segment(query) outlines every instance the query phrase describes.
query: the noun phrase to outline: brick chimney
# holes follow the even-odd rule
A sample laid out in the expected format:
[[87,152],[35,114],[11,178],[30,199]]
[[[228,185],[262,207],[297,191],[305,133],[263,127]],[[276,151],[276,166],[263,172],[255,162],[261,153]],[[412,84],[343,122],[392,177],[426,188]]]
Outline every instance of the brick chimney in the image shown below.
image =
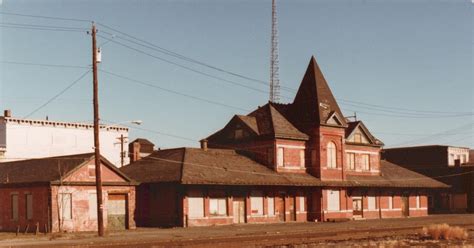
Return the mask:
[[202,150],[207,151],[208,149],[208,141],[206,139],[202,139],[201,141],[200,139],[201,148]]
[[7,109],[8,110],[4,110],[4,117],[11,117],[11,110]]

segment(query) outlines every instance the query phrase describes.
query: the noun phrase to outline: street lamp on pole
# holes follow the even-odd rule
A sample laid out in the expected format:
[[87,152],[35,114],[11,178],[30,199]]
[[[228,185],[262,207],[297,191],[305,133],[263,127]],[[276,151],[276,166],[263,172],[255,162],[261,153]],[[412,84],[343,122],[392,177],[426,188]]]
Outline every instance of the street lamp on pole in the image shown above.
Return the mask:
[[[125,163],[126,152],[124,151],[124,147],[125,139],[129,138],[128,137],[124,137],[124,135],[122,134],[117,138],[121,147],[120,149],[121,167],[123,167]],[[140,125],[144,122],[141,120],[133,120],[129,121],[124,121],[116,123],[110,124],[112,125],[105,126],[106,129],[112,127],[122,124],[128,123],[138,125]]]

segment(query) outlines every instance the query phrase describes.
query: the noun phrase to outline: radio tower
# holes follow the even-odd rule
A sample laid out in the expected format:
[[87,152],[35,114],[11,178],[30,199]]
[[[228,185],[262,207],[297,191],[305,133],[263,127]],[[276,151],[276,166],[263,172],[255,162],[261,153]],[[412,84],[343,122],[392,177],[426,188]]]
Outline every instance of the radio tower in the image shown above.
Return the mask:
[[280,95],[279,71],[278,46],[278,34],[277,25],[276,4],[276,0],[272,0],[272,27],[271,46],[271,50],[270,73],[270,102],[278,102]]

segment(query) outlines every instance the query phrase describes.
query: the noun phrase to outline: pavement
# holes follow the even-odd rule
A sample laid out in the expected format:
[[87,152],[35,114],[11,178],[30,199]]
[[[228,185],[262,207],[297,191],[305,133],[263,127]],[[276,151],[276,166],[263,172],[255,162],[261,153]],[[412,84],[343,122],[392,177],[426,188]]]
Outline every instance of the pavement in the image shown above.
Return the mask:
[[11,233],[0,233],[0,247],[210,247],[272,247],[276,246],[281,247],[311,247],[307,244],[324,244],[353,241],[370,239],[375,240],[386,237],[402,237],[419,233],[423,227],[432,224],[446,223],[452,225],[464,227],[471,231],[470,239],[462,242],[474,246],[474,214],[455,214],[451,215],[434,215],[426,217],[373,220],[362,220],[334,223],[288,223],[266,224],[249,224],[222,226],[179,228],[139,228],[133,230],[110,232],[104,237],[97,237],[96,233],[41,234],[37,235],[29,234],[21,234],[17,236]]

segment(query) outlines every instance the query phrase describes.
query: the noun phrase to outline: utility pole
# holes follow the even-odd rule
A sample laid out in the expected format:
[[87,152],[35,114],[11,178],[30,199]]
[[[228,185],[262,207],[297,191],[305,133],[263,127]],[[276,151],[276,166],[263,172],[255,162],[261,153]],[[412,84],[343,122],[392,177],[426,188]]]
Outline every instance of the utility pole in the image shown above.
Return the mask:
[[92,57],[93,79],[93,97],[94,119],[94,138],[95,160],[96,188],[97,202],[97,210],[98,214],[97,218],[98,224],[98,234],[100,237],[104,236],[103,210],[102,188],[101,167],[100,157],[99,128],[99,120],[98,87],[97,64],[97,58],[96,35],[97,30],[94,23],[92,23],[92,30],[91,34],[92,38]]
[[126,155],[124,149],[124,145],[125,139],[128,137],[124,137],[124,136],[122,133],[121,135],[118,139],[120,140],[121,150],[120,154],[121,160],[121,164],[122,168],[124,166],[124,162],[125,156]]

